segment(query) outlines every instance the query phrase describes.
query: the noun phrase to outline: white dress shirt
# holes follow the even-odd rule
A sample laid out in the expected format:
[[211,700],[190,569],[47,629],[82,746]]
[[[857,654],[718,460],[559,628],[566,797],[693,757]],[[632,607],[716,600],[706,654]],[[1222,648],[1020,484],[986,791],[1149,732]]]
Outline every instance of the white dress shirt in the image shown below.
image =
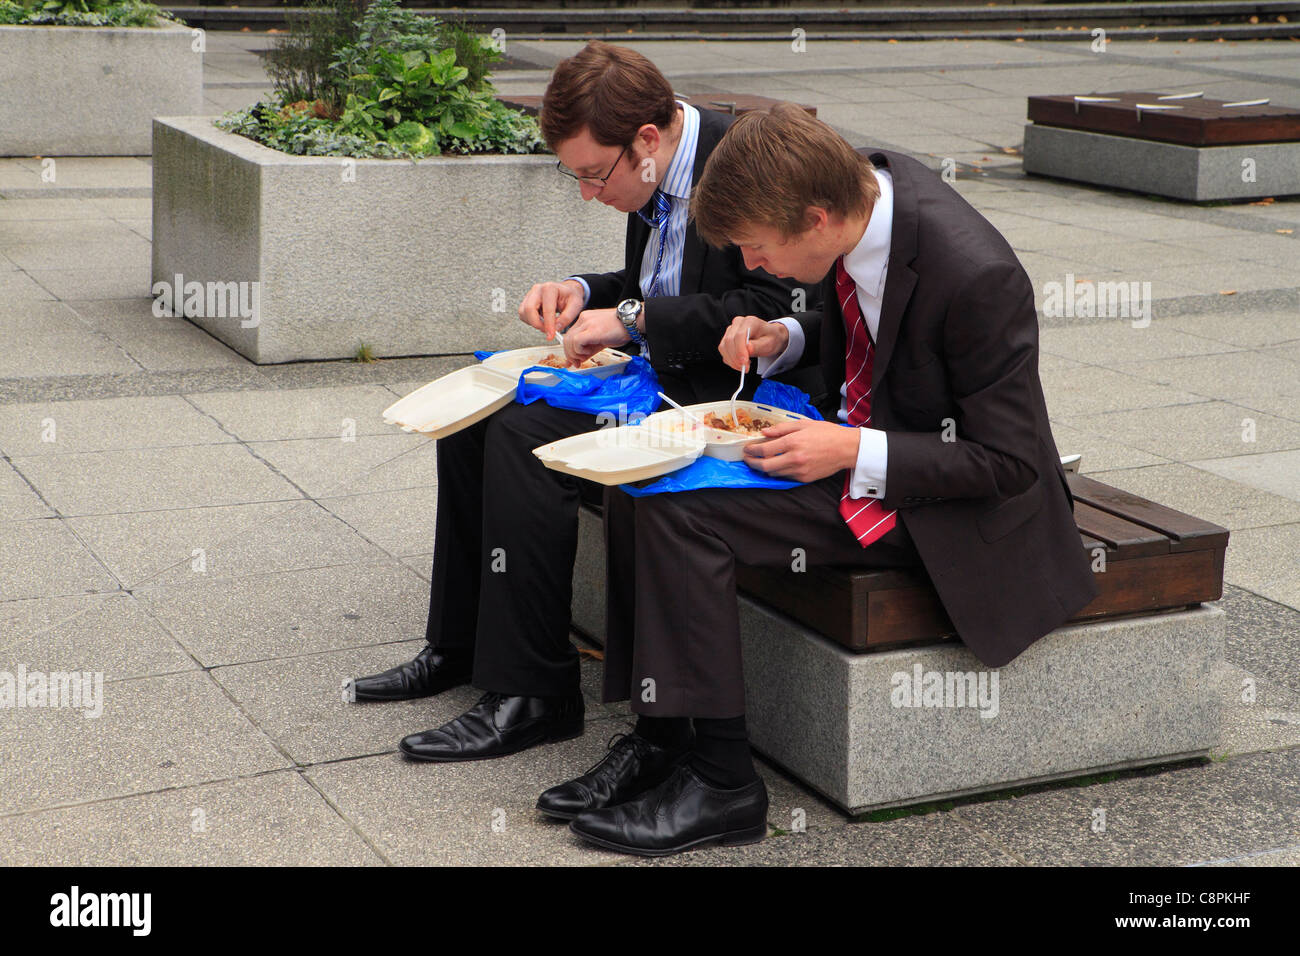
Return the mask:
[[[844,258],[845,269],[856,284],[858,303],[873,343],[877,337],[887,273],[892,231],[893,200],[892,177],[887,169],[876,169],[875,174],[880,187],[880,196],[874,206],[866,229],[860,241]],[[857,460],[853,470],[849,490],[850,498],[884,497],[887,459],[887,437],[883,430],[861,426]],[[786,326],[790,333],[787,347],[781,355],[771,358],[759,357],[757,367],[760,376],[776,375],[794,366],[803,354],[805,343],[802,327],[791,317],[776,320]],[[847,384],[841,386],[841,399],[838,415],[840,422],[847,422]]]

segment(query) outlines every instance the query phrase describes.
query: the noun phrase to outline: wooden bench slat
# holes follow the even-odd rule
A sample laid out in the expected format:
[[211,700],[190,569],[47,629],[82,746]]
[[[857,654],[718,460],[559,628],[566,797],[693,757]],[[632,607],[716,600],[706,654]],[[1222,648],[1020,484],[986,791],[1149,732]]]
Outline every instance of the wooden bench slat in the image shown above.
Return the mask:
[[1171,539],[1170,551],[1180,551],[1226,546],[1228,535],[1227,530],[1215,524],[1175,510],[1081,475],[1068,475],[1068,479],[1071,491],[1076,500],[1159,532]]
[[1121,557],[1129,558],[1170,552],[1170,540],[1167,536],[1115,514],[1096,508],[1082,501],[1076,501],[1074,507],[1074,517],[1079,530],[1117,550]]

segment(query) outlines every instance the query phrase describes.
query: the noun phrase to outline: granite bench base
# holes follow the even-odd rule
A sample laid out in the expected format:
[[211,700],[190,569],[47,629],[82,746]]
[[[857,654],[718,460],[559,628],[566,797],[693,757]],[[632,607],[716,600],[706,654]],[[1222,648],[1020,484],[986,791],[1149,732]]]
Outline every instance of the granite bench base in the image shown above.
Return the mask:
[[[753,747],[850,814],[1206,755],[1219,737],[1219,712],[1211,681],[1212,668],[1225,649],[1224,611],[1208,606],[1062,627],[1041,639],[1010,664],[990,671],[965,646],[951,641],[878,653],[852,653],[750,596],[741,595],[740,609],[747,695],[747,722]],[[600,517],[583,508],[574,587],[574,627],[603,642],[604,559]]]
[[1029,123],[1024,130],[1023,164],[1024,172],[1196,202],[1253,199],[1300,194],[1300,142],[1198,147]]

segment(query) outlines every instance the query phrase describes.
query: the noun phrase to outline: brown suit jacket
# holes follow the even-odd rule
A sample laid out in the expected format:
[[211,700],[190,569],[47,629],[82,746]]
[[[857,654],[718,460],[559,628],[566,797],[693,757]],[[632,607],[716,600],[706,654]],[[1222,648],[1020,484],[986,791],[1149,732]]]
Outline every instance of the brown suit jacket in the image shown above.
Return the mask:
[[[872,425],[887,432],[886,508],[896,508],[962,641],[988,666],[1002,666],[1087,604],[1098,592],[1072,514],[1073,503],[1050,428],[1038,371],[1038,324],[1031,282],[1004,237],[954,190],[920,162],[887,150],[858,150],[893,175],[894,205],[890,254],[872,374]],[[832,272],[823,283],[822,311],[798,316],[807,341],[800,364],[820,360],[827,388],[826,417],[833,421],[845,372],[845,332]]]

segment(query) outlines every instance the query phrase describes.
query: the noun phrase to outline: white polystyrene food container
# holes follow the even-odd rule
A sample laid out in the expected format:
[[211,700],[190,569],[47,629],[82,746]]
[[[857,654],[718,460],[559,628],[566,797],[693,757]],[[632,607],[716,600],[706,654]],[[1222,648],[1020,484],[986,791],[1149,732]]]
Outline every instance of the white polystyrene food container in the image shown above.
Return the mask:
[[[487,367],[506,372],[512,372],[517,376],[523,369],[539,364],[551,354],[564,358],[563,348],[558,345],[545,345],[498,352],[485,358],[481,364]],[[583,369],[579,368],[567,369],[576,373],[604,378],[624,372],[632,357],[618,350],[607,348],[593,356],[590,360],[596,363],[594,367]],[[530,382],[539,381],[544,382],[555,377],[542,372],[532,372],[527,377]]]
[[[752,442],[768,440],[761,434],[747,435],[700,425],[690,420],[686,413],[688,411],[703,419],[708,412],[729,419],[732,412],[732,402],[723,401],[685,406],[685,411],[670,407],[646,417],[637,427],[653,429],[671,434],[678,434],[703,440],[706,444],[703,455],[733,462],[743,460],[743,448]],[[806,416],[750,401],[735,401],[735,408],[747,411],[751,416],[776,422],[799,420],[808,420]]]
[[706,443],[699,439],[662,430],[646,430],[636,425],[601,429],[569,437],[534,449],[534,453],[548,468],[605,485],[616,485],[659,477],[689,465],[703,453]]
[[383,417],[386,423],[397,424],[407,431],[417,432],[433,439],[439,439],[455,433],[492,414],[514,399],[518,382],[517,375],[477,365],[453,372],[421,387],[384,410]]

